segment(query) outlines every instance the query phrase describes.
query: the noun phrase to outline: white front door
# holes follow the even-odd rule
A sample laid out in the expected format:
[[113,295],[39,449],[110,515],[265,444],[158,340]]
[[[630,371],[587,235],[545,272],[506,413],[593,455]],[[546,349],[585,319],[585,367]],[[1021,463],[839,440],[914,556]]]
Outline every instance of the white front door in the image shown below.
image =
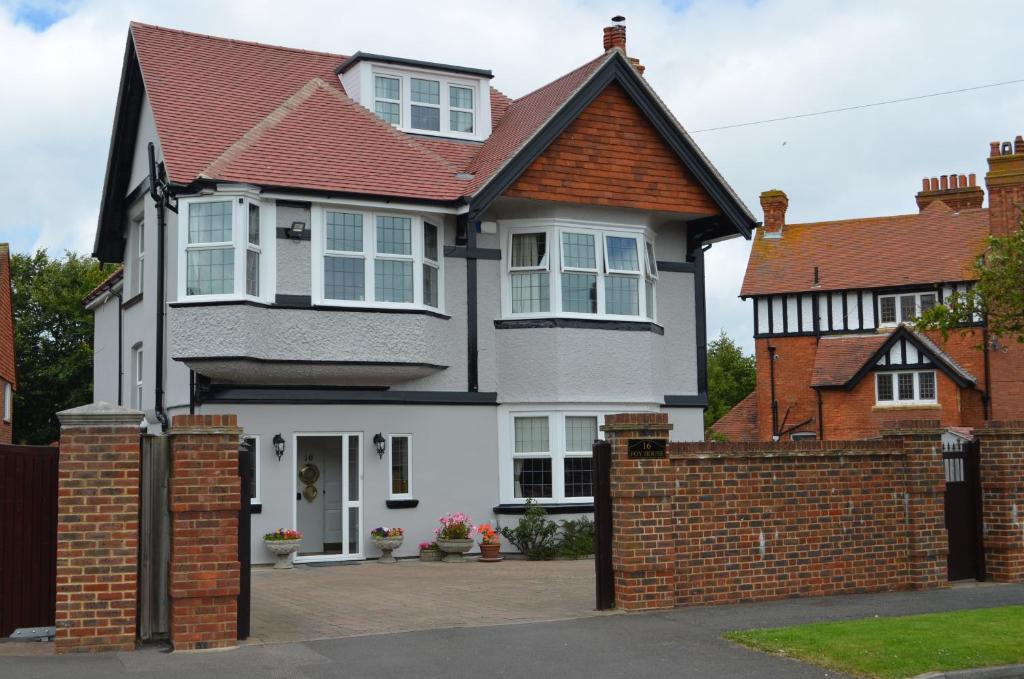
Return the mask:
[[[298,476],[296,524],[304,535],[303,544],[295,558],[297,562],[323,561],[362,558],[362,531],[361,498],[362,482],[362,435],[358,433],[296,434],[296,445],[298,453]],[[319,472],[319,478],[308,484],[302,480],[302,467],[313,464]],[[304,492],[305,485],[314,486],[313,492]]]

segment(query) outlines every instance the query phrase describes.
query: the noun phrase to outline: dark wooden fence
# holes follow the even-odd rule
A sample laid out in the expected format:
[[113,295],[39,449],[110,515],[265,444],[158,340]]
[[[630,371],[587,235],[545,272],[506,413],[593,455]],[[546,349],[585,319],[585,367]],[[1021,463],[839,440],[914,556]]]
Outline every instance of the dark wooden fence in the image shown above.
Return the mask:
[[45,446],[17,446],[0,444],[0,636],[9,636],[16,628],[54,626],[55,616],[56,544],[57,510],[58,448]]

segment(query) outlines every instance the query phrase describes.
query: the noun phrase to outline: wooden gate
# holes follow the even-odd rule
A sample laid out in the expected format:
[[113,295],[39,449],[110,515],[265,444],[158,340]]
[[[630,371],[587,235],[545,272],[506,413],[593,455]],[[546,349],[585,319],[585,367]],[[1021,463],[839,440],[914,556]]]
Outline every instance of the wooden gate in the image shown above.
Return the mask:
[[0,637],[9,636],[16,628],[35,627],[49,627],[55,625],[56,581],[56,552],[58,451],[57,447],[0,445]]
[[251,507],[249,490],[253,480],[255,450],[250,440],[244,439],[239,447],[239,462],[238,467],[242,490],[238,524],[238,557],[240,565],[239,578],[239,592],[237,602],[237,640],[246,640],[250,635],[251,567]]
[[946,482],[945,499],[945,523],[948,535],[948,577],[950,581],[969,579],[985,580],[982,524],[979,447],[977,441],[953,445],[947,444],[942,448]]
[[143,436],[141,440],[141,492],[139,558],[139,592],[138,633],[141,641],[167,639],[169,632],[169,612],[168,569],[170,554],[170,517],[168,501],[169,466],[169,442],[167,436]]

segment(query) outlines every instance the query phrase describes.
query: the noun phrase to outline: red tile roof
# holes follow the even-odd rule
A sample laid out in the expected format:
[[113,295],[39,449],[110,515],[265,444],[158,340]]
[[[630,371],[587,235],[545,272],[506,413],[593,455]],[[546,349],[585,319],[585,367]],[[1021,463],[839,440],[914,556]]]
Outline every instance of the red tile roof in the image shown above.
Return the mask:
[[[517,101],[494,89],[490,89],[492,135],[483,143],[431,138],[401,133],[346,96],[335,69],[347,58],[343,55],[272,46],[132,23],[131,31],[171,182],[186,184],[201,177],[273,186],[451,201],[478,190],[560,108],[613,53],[607,53]],[[458,178],[463,173],[473,174],[472,178]]]
[[102,281],[96,286],[83,298],[81,302],[84,307],[100,296],[101,294],[115,283],[123,278],[124,270],[124,266],[118,266]]
[[758,400],[756,389],[738,403],[734,407],[711,426],[712,431],[723,436],[730,442],[753,442],[758,440],[757,425],[757,418]]
[[[766,238],[760,228],[754,240],[740,296],[750,296],[815,290],[835,290],[974,280],[973,262],[984,249],[989,230],[987,209],[969,209],[956,213],[937,200],[919,214],[786,225],[780,238]],[[812,288],[815,266],[819,269],[820,287]]]
[[820,339],[812,372],[811,386],[844,386],[882,346],[890,337],[890,333],[877,333],[869,335],[825,336]]

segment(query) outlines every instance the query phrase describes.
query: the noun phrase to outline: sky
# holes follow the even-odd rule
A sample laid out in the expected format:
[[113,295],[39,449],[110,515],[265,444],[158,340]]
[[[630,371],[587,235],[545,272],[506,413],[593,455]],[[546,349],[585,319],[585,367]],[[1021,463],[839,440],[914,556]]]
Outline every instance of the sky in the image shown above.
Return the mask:
[[[970,87],[1024,78],[1019,31],[1019,0],[979,0],[969,3],[935,0],[700,0],[668,2],[523,0],[442,2],[287,2],[256,0],[241,2],[118,0],[0,1],[0,241],[10,241],[14,251],[91,252],[128,24],[132,20],[229,37],[342,53],[359,50],[486,68],[494,71],[493,86],[516,98],[593,58],[601,51],[602,29],[616,13],[627,16],[628,51],[647,67],[645,76],[755,215],[761,220],[760,191],[782,188],[790,198],[787,221],[793,223],[913,212],[922,177],[953,173],[985,173],[988,143],[1024,133],[1024,83],[816,117],[700,133],[709,128]],[[713,337],[724,330],[750,352],[753,344],[751,302],[737,299],[750,243],[739,239],[714,245],[707,255],[708,333]]]

